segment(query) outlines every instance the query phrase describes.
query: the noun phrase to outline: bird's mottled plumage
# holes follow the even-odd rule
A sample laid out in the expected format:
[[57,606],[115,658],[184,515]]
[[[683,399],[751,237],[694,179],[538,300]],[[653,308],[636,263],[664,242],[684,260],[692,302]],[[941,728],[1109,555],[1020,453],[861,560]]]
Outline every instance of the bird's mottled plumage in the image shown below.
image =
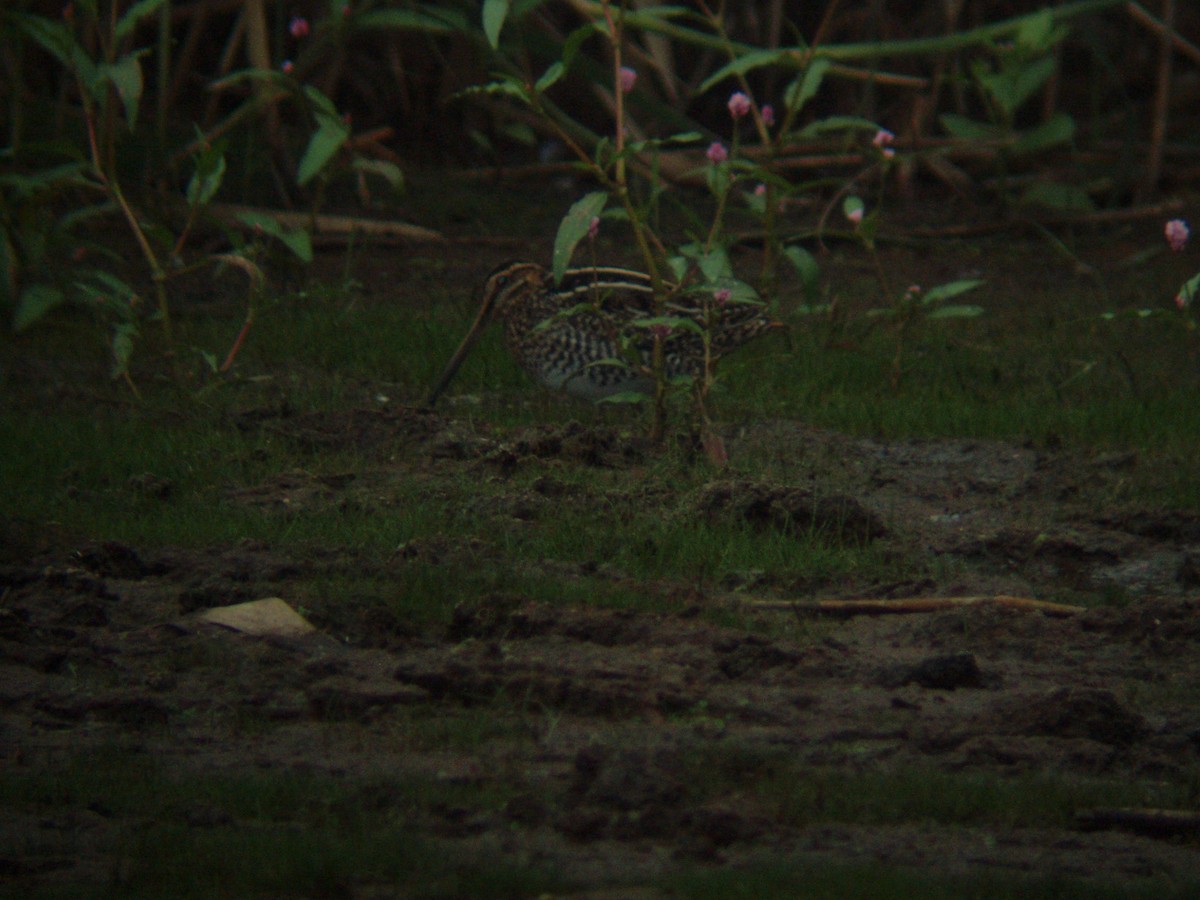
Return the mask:
[[[651,278],[641,272],[613,267],[594,267],[568,270],[557,285],[546,268],[530,262],[512,262],[493,270],[484,285],[483,302],[472,326],[427,400],[431,405],[447,385],[483,330],[498,317],[503,322],[505,343],[522,368],[540,385],[594,401],[624,391],[651,392],[654,381],[637,367],[602,361],[629,358],[631,347],[639,363],[649,366],[655,341],[651,330],[633,323],[659,315],[690,319],[703,325],[704,309],[690,296],[671,296],[663,310],[656,310]],[[713,360],[778,325],[760,304],[730,303],[713,309],[710,355]],[[704,347],[699,333],[678,327],[663,339],[666,375],[700,375],[704,366]]]

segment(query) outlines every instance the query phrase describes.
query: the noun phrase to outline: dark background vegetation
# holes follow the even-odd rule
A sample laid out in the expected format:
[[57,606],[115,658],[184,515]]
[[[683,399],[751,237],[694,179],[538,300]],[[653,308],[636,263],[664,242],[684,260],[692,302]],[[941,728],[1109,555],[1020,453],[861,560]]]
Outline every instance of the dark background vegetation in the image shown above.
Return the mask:
[[[351,120],[355,133],[387,129],[378,142],[405,164],[478,165],[537,157],[512,124],[530,120],[520,112],[464,90],[487,81],[498,65],[479,28],[480,3],[354,3],[344,26],[334,14],[343,4],[315,2],[261,3],[198,0],[165,6],[167,41],[160,44],[159,12],[145,19],[123,45],[149,48],[142,60],[146,89],[140,132],[163,129],[171,152],[192,137],[192,127],[216,128],[245,100],[246,85],[214,92],[214,82],[254,64],[295,62],[294,77],[320,87]],[[1200,33],[1200,9],[1190,2],[1120,3],[1070,21],[1071,33],[1058,49],[1058,74],[1021,113],[1022,125],[1064,110],[1078,125],[1069,153],[1053,165],[1092,165],[1110,181],[1103,200],[1119,204],[1135,193],[1192,183],[1197,175],[1197,118],[1200,96],[1196,40]],[[791,3],[777,1],[730,4],[724,19],[730,40],[755,48],[855,45],[942,37],[1038,10],[1048,4],[1033,2],[873,2]],[[878,121],[917,145],[944,137],[936,116],[947,111],[983,118],[979,95],[970,87],[969,64],[984,51],[973,47],[948,52],[900,52],[854,61],[854,74],[830,79],[805,116],[859,115]],[[37,160],[31,143],[55,137],[81,138],[79,112],[71,80],[46,52],[21,35],[11,18],[20,13],[59,19],[74,3],[18,2],[6,5],[0,126],[17,166]],[[629,30],[630,63],[644,72],[631,103],[633,118],[651,136],[698,125],[718,134],[725,126],[725,102],[732,83],[701,93],[698,85],[728,58],[721,49]],[[598,10],[598,3],[515,3],[503,35],[505,55],[536,76],[558,57],[563,39]],[[593,37],[568,77],[555,87],[556,102],[602,135],[612,121],[598,95],[608,78],[606,47]],[[235,144],[239,158],[273,147],[281,181],[288,180],[286,145],[296,154],[310,127],[304,116],[285,108],[283,128],[267,114],[245,120]],[[774,65],[751,73],[748,80],[760,102],[776,101],[792,72]],[[1163,66],[1164,34],[1153,20],[1169,10],[1177,37],[1173,64]],[[411,13],[408,27],[373,27],[369,16],[382,10]],[[180,158],[172,153],[149,169],[156,176],[181,179]],[[247,21],[259,15],[266,29],[257,47],[247,41]],[[310,21],[313,32],[297,41],[287,26],[297,15]],[[869,70],[923,80],[899,85],[869,78]],[[1161,152],[1164,162],[1159,179],[1148,168]],[[170,58],[160,61],[157,49],[168,45]],[[152,148],[151,134],[143,134],[142,151]],[[234,199],[270,201],[281,198],[242,196]],[[102,24],[111,4],[98,4]],[[80,26],[85,45],[97,39]]]

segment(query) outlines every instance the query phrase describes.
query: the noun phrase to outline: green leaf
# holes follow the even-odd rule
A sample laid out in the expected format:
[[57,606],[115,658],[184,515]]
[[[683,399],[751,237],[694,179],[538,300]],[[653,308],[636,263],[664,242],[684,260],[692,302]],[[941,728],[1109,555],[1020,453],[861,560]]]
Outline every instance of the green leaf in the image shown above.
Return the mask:
[[769,50],[751,50],[723,66],[701,83],[698,90],[702,94],[729,76],[743,74],[757,68],[778,64],[796,56],[794,48]]
[[511,74],[500,73],[497,80],[483,85],[476,85],[465,88],[457,93],[458,95],[467,96],[480,93],[492,95],[496,94],[514,97],[532,106],[532,97],[525,83]]
[[13,14],[11,19],[25,35],[51,54],[69,72],[77,76],[93,96],[97,80],[96,65],[64,23],[40,16]]
[[340,117],[318,114],[318,126],[311,138],[299,165],[297,176],[297,184],[304,185],[324,169],[349,137],[349,129]]
[[[244,69],[233,72],[209,85],[209,91],[221,91],[247,82],[264,83],[277,89],[280,95],[295,92],[295,84],[291,77],[278,70],[250,69]],[[313,93],[322,96],[314,87]],[[310,89],[306,85],[305,92]]]
[[404,178],[402,170],[395,164],[387,160],[358,158],[352,162],[351,168],[364,174],[373,175],[384,179],[393,190],[401,190],[404,185]]
[[289,231],[285,231],[278,238],[292,254],[303,263],[310,264],[313,259],[313,253],[310,234],[303,229],[296,229]]
[[1022,63],[1014,63],[1013,68],[991,75],[979,77],[980,82],[1002,108],[1009,119],[1053,74],[1056,67],[1056,61],[1053,57],[1048,56]]
[[80,277],[72,284],[73,293],[79,298],[101,305],[106,311],[124,321],[132,321],[135,317],[135,306],[136,294],[128,283],[107,271],[99,269],[87,269],[82,272]]
[[937,286],[922,294],[921,302],[927,305],[939,302],[972,290],[985,283],[982,279],[962,279]]
[[946,132],[954,137],[970,140],[993,140],[1001,138],[1003,133],[998,127],[992,124],[977,121],[957,114],[948,113],[939,116],[939,120]]
[[1012,146],[1012,152],[1023,155],[1036,153],[1071,141],[1075,132],[1075,121],[1069,114],[1059,112],[1038,126],[1022,135]]
[[1011,111],[1014,111],[1022,105],[1052,77],[1057,67],[1057,59],[1052,56],[1046,56],[1030,62],[1021,66],[1012,82]]
[[129,361],[132,355],[135,340],[139,332],[137,322],[132,320],[118,323],[114,326],[113,336],[111,346],[114,361],[111,376],[115,378],[127,373]]
[[90,164],[80,161],[36,170],[28,175],[14,172],[0,173],[0,186],[9,189],[13,200],[22,201],[41,193],[76,186],[92,185],[90,181],[84,177],[84,173],[90,169]]
[[1024,52],[1032,55],[1045,53],[1067,36],[1068,30],[1065,25],[1055,25],[1053,12],[1048,6],[1024,19],[1014,39],[1015,46]]
[[[695,263],[708,283],[714,283],[726,278],[733,279],[733,269],[727,253],[724,247],[718,246],[708,249],[701,243],[690,243],[679,247],[680,254]],[[682,278],[682,274],[677,274],[676,278]]]
[[878,124],[862,117],[846,116],[831,116],[811,123],[807,125],[797,133],[797,137],[806,138],[818,136],[829,132],[850,131],[854,130],[875,132],[879,130]]
[[303,89],[304,94],[311,105],[315,115],[319,116],[323,114],[336,117],[338,116],[338,111],[333,101],[317,88],[310,85],[305,85]]
[[1178,296],[1183,298],[1183,302],[1185,306],[1191,305],[1200,293],[1200,273],[1186,281],[1179,291]]
[[355,15],[353,20],[356,30],[408,30],[436,34],[442,34],[454,32],[467,32],[470,27],[467,19],[459,11],[443,8],[427,7],[422,10],[410,10],[393,8],[379,9]]
[[484,0],[482,8],[482,18],[483,30],[492,49],[498,49],[500,33],[510,8],[510,0]]
[[154,12],[163,4],[166,0],[139,0],[130,6],[118,21],[115,30],[115,36],[119,41],[132,33],[140,21]]
[[107,81],[113,85],[124,107],[127,124],[131,130],[135,127],[138,109],[143,91],[143,80],[140,62],[136,54],[130,54],[118,59],[115,63],[102,65],[97,70],[97,82]]
[[539,93],[543,92],[559,80],[566,73],[566,68],[562,62],[553,62],[537,81],[534,86],[535,91]]
[[215,165],[202,171],[198,166],[186,189],[186,198],[189,206],[193,207],[206,205],[220,188],[226,168],[224,156],[217,157]]
[[849,219],[856,215],[865,211],[865,205],[861,198],[854,195],[850,195],[845,198],[842,205],[842,210],[845,217]]
[[500,133],[520,144],[527,147],[535,147],[537,143],[537,135],[527,122],[510,121],[503,124],[500,128]]
[[577,28],[564,40],[561,50],[561,61],[563,65],[569,67],[583,42],[597,31],[596,24],[590,22]]
[[[688,291],[689,294],[708,293],[722,289],[730,291],[727,303],[734,304],[765,305],[758,293],[750,284],[734,277],[725,276]],[[668,303],[668,309],[673,308]]]
[[707,254],[700,256],[697,261],[699,268],[705,279],[711,282],[715,282],[725,278],[731,278],[733,274],[732,264],[724,247],[713,247]]
[[925,317],[930,320],[960,318],[971,318],[980,316],[984,311],[983,307],[976,305],[947,305],[938,308],[928,313]]
[[561,222],[556,235],[552,259],[552,268],[555,284],[560,282],[578,243],[587,235],[592,219],[600,215],[609,197],[606,192],[598,191],[589,193],[573,204]]
[[606,403],[624,404],[643,403],[653,398],[650,395],[635,391],[621,391],[602,398],[597,402]]
[[24,34],[56,58],[61,65],[69,70],[73,70],[76,55],[84,53],[70,31],[63,22],[40,16],[21,14],[14,14],[10,18]]
[[13,318],[12,327],[14,331],[20,332],[34,324],[65,300],[65,293],[57,287],[45,284],[29,285],[21,294]]
[[799,111],[818,91],[825,75],[831,64],[830,60],[819,57],[812,60],[802,75],[791,83],[785,91],[785,103],[789,111]]
[[788,245],[783,248],[783,255],[789,260],[799,273],[806,297],[812,298],[816,293],[818,286],[819,266],[812,254],[803,247],[796,245]]
[[255,231],[276,238],[304,263],[310,263],[313,257],[311,239],[308,233],[303,229],[287,230],[270,215],[251,211],[238,212],[238,219]]

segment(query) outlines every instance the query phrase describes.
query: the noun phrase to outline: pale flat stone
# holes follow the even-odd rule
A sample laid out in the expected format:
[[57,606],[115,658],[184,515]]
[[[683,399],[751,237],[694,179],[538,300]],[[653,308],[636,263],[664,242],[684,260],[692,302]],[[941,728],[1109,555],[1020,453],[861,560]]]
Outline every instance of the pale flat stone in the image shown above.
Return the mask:
[[229,606],[208,609],[197,617],[201,621],[219,625],[251,635],[262,636],[266,635],[292,637],[310,633],[316,630],[306,619],[295,611],[282,598],[273,597]]

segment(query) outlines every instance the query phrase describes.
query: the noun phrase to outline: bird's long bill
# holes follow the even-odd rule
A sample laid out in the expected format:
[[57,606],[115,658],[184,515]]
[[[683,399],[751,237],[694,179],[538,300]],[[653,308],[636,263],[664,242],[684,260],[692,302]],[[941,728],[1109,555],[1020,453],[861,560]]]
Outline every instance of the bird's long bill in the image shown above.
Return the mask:
[[490,303],[485,301],[470,329],[451,358],[426,400],[425,405],[430,407],[434,405],[442,393],[449,384],[459,368],[489,323],[492,307]]

